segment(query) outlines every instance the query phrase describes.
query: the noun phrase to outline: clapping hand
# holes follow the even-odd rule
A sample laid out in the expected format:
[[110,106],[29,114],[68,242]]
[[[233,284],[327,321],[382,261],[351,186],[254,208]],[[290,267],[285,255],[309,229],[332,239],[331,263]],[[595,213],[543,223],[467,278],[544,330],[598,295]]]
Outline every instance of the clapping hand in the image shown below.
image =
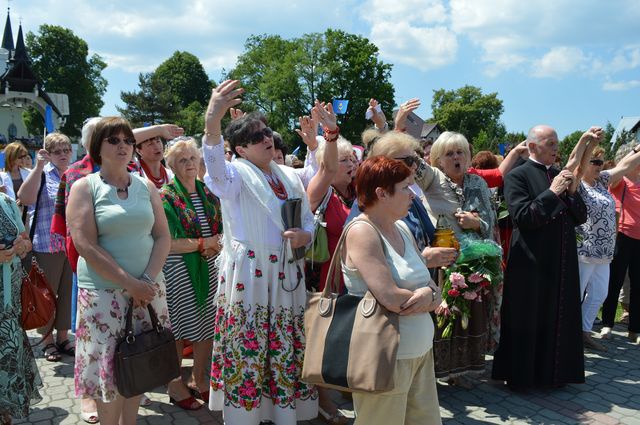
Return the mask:
[[395,125],[394,129],[400,131],[404,131],[406,127],[406,120],[409,114],[413,111],[420,107],[421,104],[419,98],[413,98],[402,104],[400,106],[395,118]]
[[300,129],[296,129],[297,134],[301,137],[306,146],[313,152],[318,146],[318,142],[316,138],[318,126],[318,122],[314,118],[307,116],[299,117],[299,121]]
[[575,177],[571,171],[564,169],[553,179],[551,183],[550,190],[557,195],[561,195],[562,193],[566,192],[574,181]]

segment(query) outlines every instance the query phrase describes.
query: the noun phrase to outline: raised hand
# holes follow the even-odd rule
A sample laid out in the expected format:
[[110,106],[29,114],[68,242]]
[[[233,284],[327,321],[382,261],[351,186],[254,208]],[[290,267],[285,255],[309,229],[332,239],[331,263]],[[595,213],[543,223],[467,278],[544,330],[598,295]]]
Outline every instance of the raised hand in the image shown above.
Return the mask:
[[239,80],[226,80],[213,89],[205,114],[205,132],[214,134],[221,132],[221,121],[228,109],[235,106],[243,101],[238,97],[245,91],[239,85]]
[[172,124],[164,124],[160,126],[160,136],[165,139],[170,140],[180,136],[184,135],[184,129],[176,125]]
[[330,131],[335,131],[337,127],[337,118],[335,114],[331,103],[319,102],[317,99],[314,106],[311,111],[312,117],[326,129]]
[[383,110],[378,111],[379,106],[379,102],[375,99],[371,98],[369,102],[369,106],[367,110],[367,115],[370,115],[372,120],[377,128],[381,130],[385,127],[386,121],[386,117],[382,111]]
[[318,128],[318,122],[311,117],[307,116],[299,117],[299,121],[300,129],[296,129],[297,134],[301,137],[306,146],[312,151],[317,148],[318,144],[316,137]]
[[40,149],[37,154],[36,157],[36,167],[41,168],[43,168],[49,161],[50,163],[50,156],[48,152],[44,149]]
[[237,108],[230,108],[230,115],[232,120],[240,119],[241,118],[246,115],[246,112],[243,112],[241,109]]
[[419,98],[413,98],[402,104],[400,106],[395,118],[395,125],[394,129],[400,131],[404,131],[406,127],[406,120],[409,114],[413,111],[420,107],[421,104]]

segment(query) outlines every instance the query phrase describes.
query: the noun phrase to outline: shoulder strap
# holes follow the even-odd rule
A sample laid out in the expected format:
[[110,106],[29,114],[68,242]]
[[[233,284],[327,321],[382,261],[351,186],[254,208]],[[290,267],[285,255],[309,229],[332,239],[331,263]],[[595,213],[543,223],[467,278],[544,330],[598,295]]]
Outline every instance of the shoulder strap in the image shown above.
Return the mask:
[[342,261],[344,246],[348,232],[356,223],[364,222],[371,226],[376,231],[383,249],[386,255],[386,247],[380,232],[375,225],[365,218],[359,218],[351,221],[343,230],[331,260],[322,296],[327,298],[331,292],[336,293],[339,289],[340,282],[341,268],[337,267]]
[[30,240],[33,241],[35,233],[36,225],[37,225],[38,207],[40,200],[41,194],[46,184],[46,178],[44,170],[41,175],[41,181],[39,190],[34,208],[34,212],[29,234]]
[[[400,230],[406,237],[412,241],[412,244],[416,252],[425,265],[426,267],[426,261],[417,245],[415,238],[411,232],[406,224],[402,221],[398,221],[398,226]],[[406,253],[406,247],[405,249],[405,255]]]
[[316,211],[316,213],[324,214],[326,210],[329,201],[333,193],[333,189],[330,185],[329,188],[322,201],[318,207]]

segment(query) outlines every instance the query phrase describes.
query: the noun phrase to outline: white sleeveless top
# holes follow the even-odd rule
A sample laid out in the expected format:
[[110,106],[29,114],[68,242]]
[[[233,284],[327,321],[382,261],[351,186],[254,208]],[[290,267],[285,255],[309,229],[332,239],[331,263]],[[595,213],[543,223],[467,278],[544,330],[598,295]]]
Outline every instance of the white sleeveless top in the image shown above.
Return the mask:
[[[414,247],[412,237],[406,225],[401,221],[395,222],[405,243],[404,256],[400,256],[382,234],[380,234],[384,243],[383,248],[386,259],[394,281],[388,284],[395,283],[398,287],[413,291],[421,287],[426,287],[431,279],[429,272],[420,255]],[[399,316],[400,341],[397,355],[397,359],[411,359],[423,356],[432,348],[434,333],[434,322],[428,313],[405,316]],[[342,262],[341,266],[345,285],[349,293],[356,296],[363,296],[368,289],[366,283],[357,269],[348,267]]]

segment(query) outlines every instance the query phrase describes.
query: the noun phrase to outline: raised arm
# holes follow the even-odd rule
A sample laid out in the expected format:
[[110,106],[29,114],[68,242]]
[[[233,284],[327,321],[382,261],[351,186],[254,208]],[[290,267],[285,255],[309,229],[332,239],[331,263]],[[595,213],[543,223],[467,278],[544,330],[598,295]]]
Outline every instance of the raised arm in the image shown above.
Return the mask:
[[176,125],[172,124],[162,124],[133,129],[133,133],[137,144],[151,138],[156,137],[161,137],[168,140],[173,139],[180,136],[184,134],[184,129]]
[[369,106],[365,115],[373,121],[376,128],[377,129],[382,132],[388,130],[388,125],[385,114],[384,114],[379,103],[376,99],[371,98],[369,102]]
[[400,106],[395,118],[394,130],[402,132],[406,130],[406,120],[409,114],[413,111],[417,109],[421,104],[419,98],[413,98],[406,102],[401,105]]
[[[334,177],[339,169],[337,140],[331,142],[325,141],[326,145],[324,149],[324,157],[318,173],[312,178],[307,189],[307,198],[308,196],[311,211],[315,211],[318,206],[322,201],[328,190]],[[324,128],[334,131],[338,128],[336,124],[336,117],[331,104],[323,104],[316,101],[316,104],[312,110],[312,117],[318,122],[322,124]],[[301,127],[303,123],[301,120]]]
[[45,166],[50,160],[47,150],[41,149],[36,156],[36,164],[27,177],[19,189],[17,196],[22,205],[34,205],[36,202],[41,183],[41,175]]
[[520,158],[527,159],[529,155],[529,151],[528,149],[526,140],[525,140],[514,147],[504,159],[500,164],[498,168],[504,177],[516,164]]
[[609,186],[613,188],[617,186],[622,180],[625,175],[636,168],[640,166],[640,143],[627,155],[617,164],[614,168],[607,171],[610,175]]

